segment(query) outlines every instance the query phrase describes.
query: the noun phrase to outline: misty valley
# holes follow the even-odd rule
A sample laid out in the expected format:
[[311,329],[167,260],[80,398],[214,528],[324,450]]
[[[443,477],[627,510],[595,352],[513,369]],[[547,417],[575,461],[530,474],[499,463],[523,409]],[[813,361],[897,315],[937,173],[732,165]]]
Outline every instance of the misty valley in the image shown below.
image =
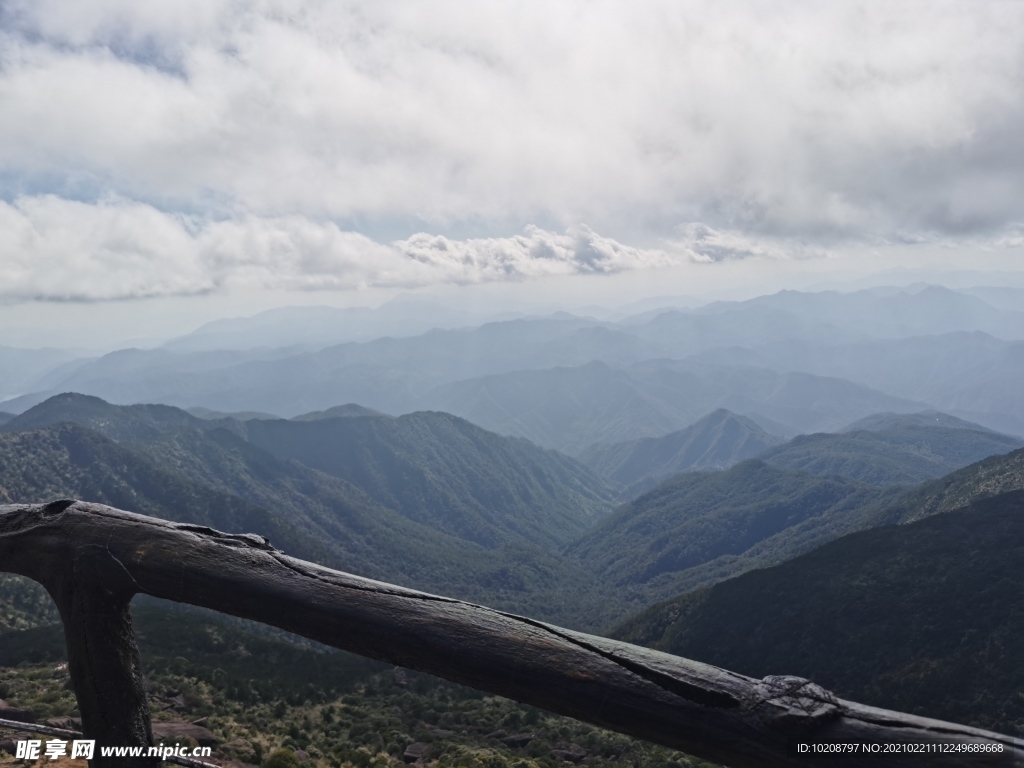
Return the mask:
[[[226,532],[259,534],[285,553],[327,567],[682,656],[756,678],[796,674],[846,699],[1024,738],[1024,289],[983,286],[954,289],[923,283],[845,291],[785,291],[740,301],[702,302],[670,296],[612,308],[595,306],[551,313],[464,311],[404,296],[376,308],[292,307],[213,322],[158,346],[93,354],[74,349],[0,347],[0,505],[76,499]],[[413,671],[357,657],[263,625],[142,595],[132,607],[155,738],[211,746],[219,764],[273,768],[426,765],[478,768],[555,768],[566,763],[599,766],[712,766],[698,758]],[[0,572],[0,718],[68,728],[81,725],[59,615],[41,585]],[[12,760],[16,732],[0,732],[0,765]]]

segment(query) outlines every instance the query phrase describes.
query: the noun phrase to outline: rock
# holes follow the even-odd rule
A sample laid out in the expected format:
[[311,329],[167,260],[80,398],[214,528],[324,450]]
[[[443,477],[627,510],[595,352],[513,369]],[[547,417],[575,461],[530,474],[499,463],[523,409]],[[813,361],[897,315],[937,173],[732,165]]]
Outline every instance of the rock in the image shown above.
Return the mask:
[[296,759],[300,762],[308,762],[310,758],[309,754],[305,750],[299,749],[294,752]]
[[514,748],[524,747],[537,737],[537,733],[521,733],[504,737],[499,739],[508,746]]
[[14,738],[6,738],[0,739],[0,752],[5,752],[12,755],[16,754],[16,742]]
[[208,728],[209,726],[208,718],[203,717],[196,720],[192,721],[192,724],[205,728]]
[[69,730],[74,730],[75,728],[71,717],[56,717],[44,720],[44,724],[54,728]]
[[578,745],[574,744],[569,745],[551,750],[550,755],[552,759],[577,763],[581,762],[588,754],[586,750]]
[[35,722],[35,719],[31,711],[14,707],[0,699],[0,719],[4,719],[21,722]]
[[507,731],[500,729],[492,732],[486,735],[486,738],[492,739],[499,740],[507,736]]
[[187,707],[183,694],[178,694],[178,695],[171,697],[169,701],[171,708],[181,711],[186,709]]
[[403,760],[407,763],[413,763],[419,761],[423,756],[430,744],[423,742],[416,742],[408,745],[403,754]]
[[170,722],[152,722],[152,728],[154,741],[167,740],[186,736],[193,739],[201,746],[216,746],[219,742],[216,736],[206,728],[192,723],[174,721]]

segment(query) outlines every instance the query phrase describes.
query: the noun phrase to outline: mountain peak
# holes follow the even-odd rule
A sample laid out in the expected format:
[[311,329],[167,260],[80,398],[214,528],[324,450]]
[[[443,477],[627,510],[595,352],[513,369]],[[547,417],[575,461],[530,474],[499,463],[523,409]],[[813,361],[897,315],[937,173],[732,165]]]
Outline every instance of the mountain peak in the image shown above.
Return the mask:
[[759,454],[768,448],[782,442],[782,438],[769,434],[752,420],[720,407],[684,429],[656,438],[646,438],[610,445],[594,446],[582,455],[581,459],[595,470],[628,487],[625,496],[634,496],[673,475],[688,471],[724,469]]
[[152,439],[164,433],[185,427],[205,424],[202,420],[176,407],[156,404],[114,405],[98,397],[72,392],[66,392],[51,397],[10,420],[1,427],[5,431],[21,431],[41,428],[63,422],[71,422],[94,430],[114,440],[141,440]]

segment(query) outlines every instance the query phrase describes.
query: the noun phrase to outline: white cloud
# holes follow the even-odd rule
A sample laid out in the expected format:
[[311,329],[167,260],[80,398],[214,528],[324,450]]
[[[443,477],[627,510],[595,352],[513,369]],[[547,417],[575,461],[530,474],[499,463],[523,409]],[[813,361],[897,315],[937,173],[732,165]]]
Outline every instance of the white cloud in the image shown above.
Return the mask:
[[457,240],[423,233],[385,245],[360,234],[296,215],[268,218],[250,216],[214,221],[166,213],[139,202],[111,199],[94,205],[48,196],[18,198],[13,204],[0,203],[0,299],[85,301],[209,293],[239,288],[311,290],[467,284],[555,275],[603,274],[680,264],[694,258],[689,250],[637,249],[600,236],[583,225],[560,235],[530,226],[521,236]]
[[[302,253],[348,253],[368,275],[409,274],[406,262],[367,264],[355,236],[300,223],[308,220],[397,221],[438,232],[461,222],[519,227],[534,221],[554,222],[559,230],[586,220],[600,230],[633,228],[666,237],[681,223],[704,220],[716,229],[799,239],[993,231],[1024,216],[1024,4],[1008,2],[685,2],[654,0],[641,6],[598,0],[499,2],[328,2],[324,0],[73,0],[6,0],[0,35],[0,165],[9,200],[26,190],[72,195],[83,188],[154,203],[164,210],[215,211],[230,221],[277,222],[272,242],[303,242]],[[517,240],[502,241],[483,267],[463,264],[438,245],[411,238],[406,248],[434,272],[526,274],[544,261],[522,257]],[[596,258],[597,270],[636,259],[623,250]],[[179,248],[171,234],[168,243],[149,246],[155,254]],[[293,268],[317,270],[317,259],[307,255]],[[225,225],[220,238],[244,237]]]

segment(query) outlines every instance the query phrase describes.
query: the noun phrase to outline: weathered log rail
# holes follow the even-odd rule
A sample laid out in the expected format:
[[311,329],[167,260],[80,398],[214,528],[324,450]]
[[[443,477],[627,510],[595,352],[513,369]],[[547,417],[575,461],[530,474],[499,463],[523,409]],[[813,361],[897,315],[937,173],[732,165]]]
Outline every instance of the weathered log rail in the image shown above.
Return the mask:
[[[937,764],[947,766],[1024,765],[1023,741],[1005,735],[843,701],[810,681],[783,676],[754,679],[705,664],[569,630],[441,596],[432,595],[331,570],[283,555],[260,536],[228,534],[200,526],[175,523],[88,503],[61,501],[45,505],[0,506],[0,569],[39,581],[54,599],[63,621],[71,676],[87,737],[110,746],[150,745],[151,729],[128,603],[138,593],[191,604],[282,628],[322,643],[511,698],[732,766],[877,766],[875,758],[795,756],[789,751],[792,740],[840,743],[977,744],[998,748],[999,753],[962,753],[922,761],[919,755],[890,756],[888,766]],[[157,758],[99,758],[93,764],[156,766]]]

